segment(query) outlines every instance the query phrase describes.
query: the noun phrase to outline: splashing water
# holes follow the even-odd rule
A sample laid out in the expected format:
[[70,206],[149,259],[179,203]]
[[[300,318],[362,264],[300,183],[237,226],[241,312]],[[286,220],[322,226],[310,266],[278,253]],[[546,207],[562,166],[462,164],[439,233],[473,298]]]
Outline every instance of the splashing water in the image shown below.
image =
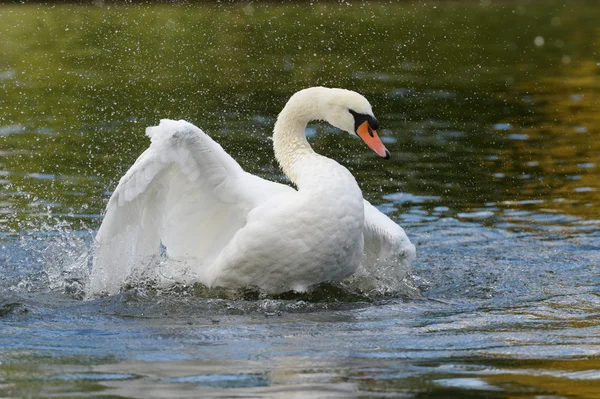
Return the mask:
[[[169,295],[170,293],[183,292],[203,298],[227,298],[233,300],[237,298],[279,298],[320,301],[324,300],[343,301],[354,298],[370,301],[383,297],[413,298],[420,295],[412,280],[412,276],[408,274],[401,279],[391,270],[362,271],[352,276],[342,283],[325,283],[310,287],[306,293],[288,292],[273,296],[269,296],[257,287],[249,287],[242,289],[229,289],[218,287],[211,289],[199,283],[181,283],[185,276],[185,264],[168,258],[164,256],[147,258],[141,273],[130,276],[123,283],[124,290],[138,290]],[[53,224],[43,223],[40,232],[23,236],[4,249],[9,253],[21,253],[27,257],[23,260],[28,262],[29,273],[23,275],[22,270],[6,283],[5,290],[11,292],[36,292],[59,293],[75,299],[93,299],[96,295],[89,291],[90,275],[93,263],[94,231],[89,229],[83,230],[72,230],[72,223],[53,217]],[[33,259],[37,266],[32,268],[30,263]]]

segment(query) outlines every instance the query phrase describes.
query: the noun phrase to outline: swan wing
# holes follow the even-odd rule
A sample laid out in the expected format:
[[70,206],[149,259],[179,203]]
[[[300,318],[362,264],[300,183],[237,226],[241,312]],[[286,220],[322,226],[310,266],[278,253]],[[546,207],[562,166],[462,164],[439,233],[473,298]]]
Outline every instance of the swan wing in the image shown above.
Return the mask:
[[201,267],[210,265],[239,229],[245,225],[248,212],[267,199],[282,192],[290,192],[291,187],[265,180],[245,172],[234,159],[225,152],[220,145],[194,125],[184,121],[162,120],[159,126],[149,127],[146,132],[152,143],[122,178],[109,200],[103,222],[97,234],[90,283],[90,292],[94,295],[102,293],[115,294],[130,276],[142,273],[161,255],[161,243],[169,258],[177,260],[196,259]]
[[412,283],[410,273],[412,263],[416,256],[416,251],[403,229],[396,223],[364,199],[365,220],[363,233],[364,237],[364,257],[357,275],[359,279],[361,275],[369,277],[364,279],[362,283],[368,283],[369,286],[360,286],[364,290],[377,290],[385,293],[389,292],[416,291]]

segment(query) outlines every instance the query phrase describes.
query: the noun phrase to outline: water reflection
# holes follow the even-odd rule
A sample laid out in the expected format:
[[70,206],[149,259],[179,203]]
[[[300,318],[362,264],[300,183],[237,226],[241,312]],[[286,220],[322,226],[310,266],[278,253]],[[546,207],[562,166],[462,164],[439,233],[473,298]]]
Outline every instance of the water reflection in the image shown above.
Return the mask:
[[[8,17],[0,27],[3,38],[0,85],[6,94],[0,101],[0,125],[2,185],[0,196],[10,207],[4,219],[11,229],[18,229],[24,220],[37,215],[99,215],[108,196],[103,191],[112,186],[147,144],[142,129],[162,117],[190,119],[215,136],[249,171],[280,180],[268,141],[274,118],[288,95],[299,88],[317,84],[341,86],[361,91],[369,97],[385,128],[384,136],[395,158],[384,166],[365,155],[363,148],[340,137],[320,134],[312,139],[317,150],[344,162],[356,174],[367,196],[379,203],[378,195],[398,192],[437,197],[456,214],[478,212],[491,203],[498,207],[521,208],[520,201],[541,200],[537,212],[556,212],[592,219],[600,202],[598,141],[593,139],[600,128],[597,105],[599,69],[594,56],[595,10],[571,9],[560,4],[531,7],[509,3],[483,5],[455,4],[449,14],[441,7],[412,3],[396,5],[370,4],[341,6],[330,4],[162,6],[60,7],[4,5],[0,12]],[[484,20],[489,22],[484,25],[462,22]],[[406,211],[406,203],[396,203],[399,210]],[[509,25],[519,28],[507,30],[498,27]]]

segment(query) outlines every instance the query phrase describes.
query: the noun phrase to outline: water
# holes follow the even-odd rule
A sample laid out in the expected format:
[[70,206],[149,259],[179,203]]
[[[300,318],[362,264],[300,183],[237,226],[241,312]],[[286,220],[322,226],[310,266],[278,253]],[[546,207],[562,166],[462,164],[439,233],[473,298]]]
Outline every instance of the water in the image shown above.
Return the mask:
[[[600,8],[593,2],[485,2],[473,4],[429,2],[342,4],[134,5],[128,6],[0,5],[0,281],[0,397],[284,397],[289,395],[331,397],[597,397],[600,387],[600,147],[599,76]],[[362,92],[369,98],[382,127],[380,131],[393,158],[385,163],[360,144],[320,124],[310,125],[309,139],[317,151],[340,161],[356,175],[366,197],[404,227],[419,252],[413,273],[423,298],[358,296],[339,287],[324,287],[312,296],[268,298],[255,291],[206,292],[200,288],[177,287],[164,291],[140,285],[113,297],[81,301],[87,251],[113,187],[147,144],[143,129],[164,117],[189,119],[211,134],[247,170],[273,180],[286,181],[274,163],[269,138],[275,117],[291,92],[312,85],[340,86]]]

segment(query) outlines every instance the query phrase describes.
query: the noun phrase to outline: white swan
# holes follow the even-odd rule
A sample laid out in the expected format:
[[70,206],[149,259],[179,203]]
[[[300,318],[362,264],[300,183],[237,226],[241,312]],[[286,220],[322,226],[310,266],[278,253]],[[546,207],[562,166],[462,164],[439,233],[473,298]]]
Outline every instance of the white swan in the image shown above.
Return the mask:
[[166,249],[167,258],[173,260],[162,274],[176,281],[228,287],[258,286],[270,294],[291,290],[304,291],[310,285],[326,281],[340,281],[355,273],[365,275],[383,270],[400,280],[406,276],[415,257],[415,249],[402,229],[363,198],[355,179],[347,169],[333,160],[315,153],[305,138],[305,127],[310,120],[324,120],[336,127],[360,138],[379,155],[388,159],[389,154],[375,132],[378,126],[369,103],[363,96],[349,90],[314,87],[294,93],[278,117],[273,134],[275,158],[297,189],[269,181],[245,172],[217,143],[195,126],[185,121],[162,120],[159,126],[147,128],[152,144],[121,179],[108,204],[103,222],[97,234],[89,290],[89,295],[116,294],[127,281],[143,275],[160,256],[162,244]]

